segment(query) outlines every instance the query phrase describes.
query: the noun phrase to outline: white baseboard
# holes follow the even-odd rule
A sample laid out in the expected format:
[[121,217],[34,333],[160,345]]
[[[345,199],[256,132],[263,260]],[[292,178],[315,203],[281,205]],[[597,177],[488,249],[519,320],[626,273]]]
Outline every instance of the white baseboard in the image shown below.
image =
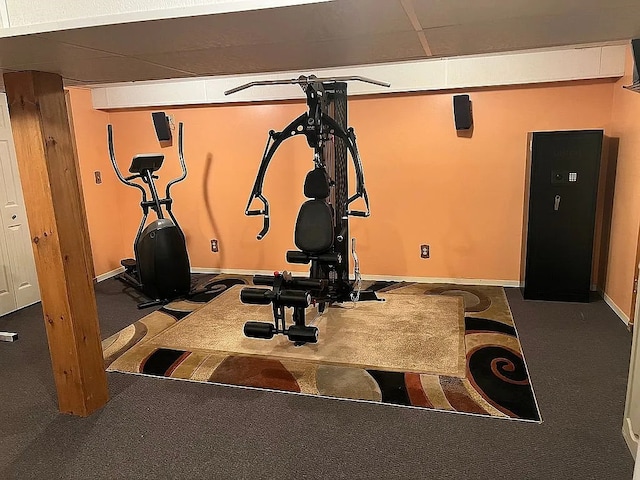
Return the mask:
[[120,267],[118,268],[113,270],[102,274],[97,276],[96,278],[96,282],[98,283],[113,277],[119,274],[120,273],[124,272],[124,267]]
[[515,280],[482,279],[466,278],[452,278],[430,277],[416,277],[398,276],[376,275],[369,275],[363,274],[362,276],[363,280],[388,281],[427,283],[446,283],[462,285],[480,285],[491,286],[514,287],[519,287],[519,281]]
[[42,300],[38,299],[27,304],[19,306],[12,310],[4,313],[1,315],[3,316],[16,312],[36,304],[40,303],[41,301]]
[[631,430],[630,422],[629,418],[625,418],[623,422],[622,433],[624,439],[634,459],[637,460],[636,456],[638,447],[638,441],[635,436]]
[[20,309],[28,307],[36,304],[41,302],[41,299],[39,299],[27,304],[20,307],[18,308]]
[[191,267],[191,273],[214,274],[222,274],[245,275],[253,275],[257,274],[262,275],[273,275],[274,270],[254,270],[232,269],[211,268],[207,267]]
[[598,291],[602,296],[604,300],[607,304],[618,316],[628,327],[629,324],[629,318],[616,304],[606,293],[601,290]]
[[[515,280],[472,279],[464,278],[415,277],[379,275],[370,275],[362,274],[362,280],[410,282],[427,283],[449,283],[461,285],[480,285],[510,287],[519,287],[519,281]],[[217,274],[219,273],[241,275],[252,275],[256,274],[265,275],[272,275],[274,270],[254,270],[226,269],[202,267],[192,267],[190,272],[195,273]]]

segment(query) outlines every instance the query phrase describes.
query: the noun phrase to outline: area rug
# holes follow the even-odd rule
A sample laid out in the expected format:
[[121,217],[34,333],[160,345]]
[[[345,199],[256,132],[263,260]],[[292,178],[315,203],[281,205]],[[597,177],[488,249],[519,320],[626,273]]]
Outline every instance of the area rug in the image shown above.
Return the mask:
[[[386,295],[384,302],[371,301],[359,302],[355,309],[352,302],[329,306],[314,323],[319,331],[319,342],[296,345],[280,334],[269,340],[244,337],[242,326],[249,320],[273,323],[272,305],[244,305],[239,301],[241,286],[233,286],[214,300],[152,338],[146,344],[159,348],[213,354],[251,355],[276,359],[296,360],[347,367],[443,374],[464,377],[465,369],[463,300],[458,297],[415,295]],[[315,308],[307,308],[307,318],[312,321]]]
[[[320,331],[320,344],[295,347],[283,338],[268,341],[244,338],[240,333],[245,320],[270,320],[270,307],[242,305],[239,300],[239,285],[251,284],[251,277],[220,275],[209,281],[206,293],[186,301],[173,302],[105,340],[103,344],[106,370],[339,398],[539,422],[540,416],[509,307],[503,289],[498,287],[386,282],[366,282],[364,288],[376,292],[385,302],[360,302],[351,310],[350,304],[330,309],[315,321]],[[347,318],[357,316],[349,343],[337,344],[348,328]],[[356,344],[360,348],[354,353],[348,349]],[[411,316],[420,319],[411,323]],[[373,330],[371,338],[365,332]]]

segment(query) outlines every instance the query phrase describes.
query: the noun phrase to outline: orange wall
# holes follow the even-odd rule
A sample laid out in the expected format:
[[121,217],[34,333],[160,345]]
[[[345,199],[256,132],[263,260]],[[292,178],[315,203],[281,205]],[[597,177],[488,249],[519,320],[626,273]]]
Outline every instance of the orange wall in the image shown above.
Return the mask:
[[633,64],[630,52],[627,58],[626,75],[615,84],[613,100],[612,119],[609,131],[611,136],[620,138],[617,168],[608,267],[605,292],[628,316],[631,310],[633,283],[640,217],[640,94],[621,88],[632,83],[632,72]]
[[[372,198],[379,198],[384,215],[361,232],[366,246],[375,246],[377,239],[392,231],[391,241],[402,250],[394,255],[377,257],[373,248],[366,252],[382,273],[414,276],[511,280],[519,279],[527,132],[535,130],[601,128],[605,126],[610,112],[611,84],[593,84],[487,90],[472,92],[474,127],[473,138],[456,137],[451,110],[451,93],[402,97],[386,103],[384,99],[353,102],[351,121],[360,128],[360,134],[383,140],[377,145],[369,142],[362,147],[363,156],[387,160],[370,170]],[[430,243],[433,258],[427,261],[418,258],[419,243]],[[376,113],[393,120],[393,125],[387,132],[375,118]]]
[[[312,163],[294,159],[308,159],[308,148],[302,139],[283,145],[269,171],[264,193],[273,201],[272,230],[262,242],[257,242],[255,236],[261,227],[261,220],[244,217],[244,207],[251,189],[268,130],[275,125],[284,125],[299,114],[302,105],[280,104],[276,106],[263,105],[180,109],[167,110],[177,121],[185,121],[185,155],[189,171],[187,179],[171,190],[175,201],[174,212],[186,235],[192,267],[213,267],[255,270],[281,268],[284,258],[284,250],[292,247],[291,234],[298,205],[302,201],[301,188],[302,177]],[[160,171],[159,189],[163,193],[167,180],[179,175],[176,146],[161,148],[156,140],[149,111],[114,112],[109,115],[113,124],[117,156],[122,169],[127,168],[132,156],[137,153],[162,152],[165,156],[165,163]],[[122,212],[125,218],[124,235],[134,236],[140,217],[138,193],[130,188],[123,197],[124,205]],[[220,252],[214,255],[210,250],[210,240],[214,238],[219,240]]]
[[[452,92],[351,98],[349,105],[349,124],[356,128],[372,210],[370,219],[352,219],[352,232],[356,236],[363,274],[374,275],[510,280],[519,279],[527,132],[537,130],[605,128],[610,121],[614,83],[610,82],[583,82],[538,86],[472,90],[475,130],[472,138],[457,138],[452,119]],[[304,110],[303,102],[279,103],[165,109],[168,113],[186,124],[185,150],[190,176],[174,189],[175,213],[187,236],[192,266],[258,270],[285,269],[284,251],[293,247],[293,227],[300,202],[304,175],[312,166],[311,151],[302,137],[285,141],[271,164],[265,183],[265,192],[272,205],[272,229],[260,243],[254,237],[261,227],[261,219],[242,215],[261,158],[268,129],[281,129]],[[160,150],[154,135],[149,110],[110,112],[109,117],[113,124],[121,167],[126,168],[133,154]],[[136,191],[120,191],[122,222],[121,234],[128,250],[140,217]],[[179,172],[174,148],[165,148],[166,162],[161,172],[161,185]],[[113,252],[93,245],[97,265],[103,254],[111,266]],[[430,243],[431,259],[419,259],[419,244]],[[220,254],[210,253],[211,238],[220,240]],[[91,203],[95,206],[107,201],[108,189],[101,190],[106,197]],[[107,153],[102,136],[94,147]],[[103,177],[114,181],[109,168]]]
[[[90,236],[96,276],[117,269],[125,252],[120,203],[120,196],[125,187],[118,184],[116,177],[112,174],[106,144],[106,127],[109,117],[107,113],[92,109],[90,90],[72,88],[69,89],[75,134]],[[101,171],[103,183],[98,186],[94,180],[94,171]]]

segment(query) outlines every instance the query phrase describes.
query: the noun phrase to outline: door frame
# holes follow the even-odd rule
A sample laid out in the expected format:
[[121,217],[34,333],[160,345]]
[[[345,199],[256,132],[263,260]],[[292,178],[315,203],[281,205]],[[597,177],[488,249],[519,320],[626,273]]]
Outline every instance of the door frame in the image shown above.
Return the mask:
[[[633,381],[635,369],[640,367],[637,363],[638,355],[638,328],[633,328],[632,345],[626,395],[622,429],[622,435],[632,455],[635,460],[640,443],[636,437],[640,432],[634,432],[631,424],[630,417],[631,401],[632,401],[634,386]],[[640,315],[640,298],[635,292],[634,297],[633,312],[629,319],[630,323],[630,327],[634,324],[637,319],[633,317]],[[636,273],[639,267],[638,262],[636,262]],[[640,392],[637,392],[634,397],[638,397]],[[640,388],[640,385],[635,386]],[[640,399],[635,400],[640,402]]]
[[631,306],[629,318],[629,329],[632,329],[635,324],[636,320],[636,315],[639,309],[638,304],[638,283],[640,275],[640,229],[639,227],[635,260],[634,277],[632,291]]

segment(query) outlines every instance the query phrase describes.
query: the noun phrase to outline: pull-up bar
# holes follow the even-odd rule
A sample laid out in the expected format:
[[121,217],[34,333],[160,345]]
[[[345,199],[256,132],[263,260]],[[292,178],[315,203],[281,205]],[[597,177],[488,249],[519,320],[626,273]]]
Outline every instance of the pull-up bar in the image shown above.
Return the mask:
[[295,79],[270,80],[254,81],[234,88],[224,92],[225,95],[233,94],[251,87],[258,86],[293,84],[305,85],[311,83],[345,82],[348,81],[358,81],[384,87],[390,87],[389,83],[368,78],[360,76],[349,76],[327,77],[319,78],[314,75],[306,76],[303,75]]

